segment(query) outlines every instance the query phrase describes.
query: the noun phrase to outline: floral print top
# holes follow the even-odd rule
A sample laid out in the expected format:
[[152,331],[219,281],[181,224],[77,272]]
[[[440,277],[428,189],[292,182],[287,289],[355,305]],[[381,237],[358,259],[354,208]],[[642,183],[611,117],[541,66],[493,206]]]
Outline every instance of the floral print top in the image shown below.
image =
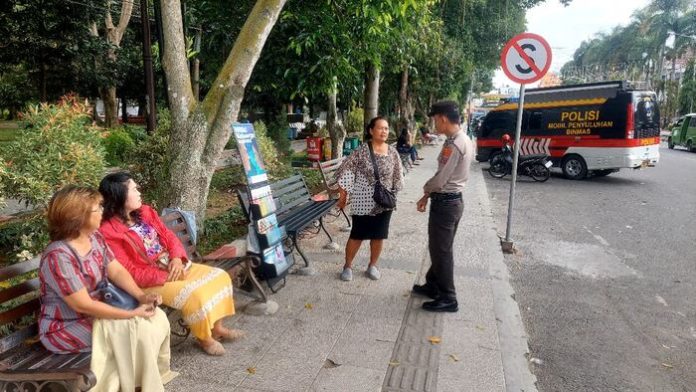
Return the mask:
[[[372,161],[367,143],[364,143],[347,158],[336,173],[338,183],[348,194],[350,206],[350,215],[375,215],[388,210],[376,204],[373,198],[375,179]],[[403,188],[403,177],[401,161],[395,148],[389,145],[387,155],[375,154],[379,173],[380,181],[385,188],[398,192]]]
[[130,230],[134,232],[142,239],[144,247],[146,251],[147,256],[152,259],[161,254],[165,249],[161,244],[157,233],[153,226],[145,222],[139,222],[129,227]]

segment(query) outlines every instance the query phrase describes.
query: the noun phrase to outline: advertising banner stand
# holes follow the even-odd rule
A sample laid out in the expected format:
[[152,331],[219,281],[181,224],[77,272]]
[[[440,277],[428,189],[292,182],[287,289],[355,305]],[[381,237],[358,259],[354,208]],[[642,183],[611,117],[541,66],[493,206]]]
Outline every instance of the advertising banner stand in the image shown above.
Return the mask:
[[[286,276],[290,268],[294,263],[294,258],[292,252],[287,252],[283,246],[283,241],[286,236],[284,227],[278,225],[276,214],[276,207],[269,183],[267,174],[254,131],[252,123],[233,123],[232,132],[237,142],[238,149],[247,181],[250,223],[247,238],[247,252],[258,256],[261,261],[260,266],[255,271],[259,279],[266,281],[271,291],[275,292],[284,285]],[[277,284],[282,281],[282,286]]]

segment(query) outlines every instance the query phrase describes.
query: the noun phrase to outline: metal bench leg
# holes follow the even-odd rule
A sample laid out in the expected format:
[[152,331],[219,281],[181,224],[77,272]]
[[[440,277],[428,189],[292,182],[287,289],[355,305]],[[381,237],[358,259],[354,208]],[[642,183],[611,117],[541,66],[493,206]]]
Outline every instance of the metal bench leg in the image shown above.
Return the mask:
[[352,224],[349,218],[345,212],[344,209],[340,209],[341,214],[344,216],[347,222],[347,226],[340,229],[343,232],[350,232],[352,228]]
[[279,307],[276,302],[268,299],[265,291],[253,272],[253,265],[254,257],[248,257],[244,262],[243,260],[244,268],[248,277],[251,281],[253,286],[259,294],[260,298],[248,304],[244,309],[245,313],[253,315],[270,315],[276,313]]
[[300,268],[297,272],[299,274],[308,276],[316,274],[315,270],[310,266],[307,258],[304,254],[299,246],[298,241],[297,243],[296,233],[291,236],[294,249],[300,254],[305,263],[305,267]]
[[321,228],[329,238],[329,243],[323,247],[325,248],[323,249],[333,250],[337,250],[339,249],[339,245],[335,242],[333,240],[331,236],[327,230],[326,229],[323,223],[323,217],[319,219],[319,223]]

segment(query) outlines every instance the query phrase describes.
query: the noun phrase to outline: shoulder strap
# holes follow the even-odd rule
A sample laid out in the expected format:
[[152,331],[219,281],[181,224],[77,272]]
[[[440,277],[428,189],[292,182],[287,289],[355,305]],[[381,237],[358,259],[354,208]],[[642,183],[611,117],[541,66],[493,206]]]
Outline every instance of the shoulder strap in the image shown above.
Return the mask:
[[367,143],[372,162],[375,179],[378,183],[380,181],[379,177],[379,173],[378,166],[376,160],[371,143],[371,142],[368,141]]

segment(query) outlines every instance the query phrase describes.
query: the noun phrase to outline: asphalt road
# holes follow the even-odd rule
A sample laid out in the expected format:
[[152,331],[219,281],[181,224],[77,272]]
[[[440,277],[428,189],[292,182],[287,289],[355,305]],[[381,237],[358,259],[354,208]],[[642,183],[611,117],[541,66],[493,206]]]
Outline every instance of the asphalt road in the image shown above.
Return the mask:
[[[538,379],[538,389],[543,392],[572,391],[696,391],[696,219],[696,154],[681,150],[668,150],[665,146],[661,151],[661,161],[656,167],[643,170],[623,170],[605,177],[576,181],[565,180],[556,172],[547,183],[534,183],[531,179],[522,177],[518,187],[512,234],[518,254],[505,256],[529,339],[531,356],[539,360],[531,366]],[[499,233],[504,235],[510,179],[497,180],[485,174]]]

